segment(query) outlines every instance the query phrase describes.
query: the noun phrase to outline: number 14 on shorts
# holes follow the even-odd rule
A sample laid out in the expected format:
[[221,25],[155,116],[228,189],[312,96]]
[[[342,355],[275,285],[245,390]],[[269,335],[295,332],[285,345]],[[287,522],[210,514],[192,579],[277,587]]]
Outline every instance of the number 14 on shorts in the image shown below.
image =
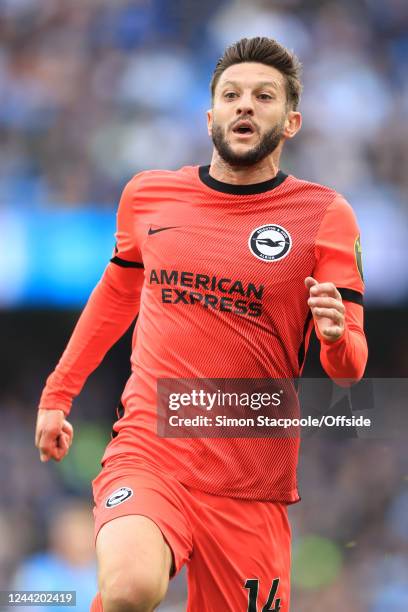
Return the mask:
[[[280,579],[276,577],[273,581],[267,601],[263,606],[261,612],[279,612],[281,609],[280,598],[275,598],[278,590]],[[258,603],[259,581],[258,579],[247,579],[244,586],[249,590],[248,597],[248,605],[247,612],[258,612]]]

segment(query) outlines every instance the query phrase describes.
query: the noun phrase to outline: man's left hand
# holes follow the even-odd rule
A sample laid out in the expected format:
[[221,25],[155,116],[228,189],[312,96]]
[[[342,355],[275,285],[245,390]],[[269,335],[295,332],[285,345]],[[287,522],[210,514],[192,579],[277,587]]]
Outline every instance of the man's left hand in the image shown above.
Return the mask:
[[345,329],[345,308],[340,294],[334,284],[330,282],[320,283],[312,277],[305,278],[305,284],[309,292],[308,304],[311,310],[315,322],[322,337],[329,342],[334,342],[343,336]]

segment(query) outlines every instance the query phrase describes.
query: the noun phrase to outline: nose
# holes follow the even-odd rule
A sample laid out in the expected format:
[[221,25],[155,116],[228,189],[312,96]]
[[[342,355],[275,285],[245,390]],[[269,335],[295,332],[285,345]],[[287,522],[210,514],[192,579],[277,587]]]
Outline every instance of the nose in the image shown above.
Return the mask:
[[238,115],[248,115],[252,116],[254,115],[254,111],[253,102],[251,94],[247,93],[249,94],[245,94],[240,97],[238,107],[237,105],[236,111]]

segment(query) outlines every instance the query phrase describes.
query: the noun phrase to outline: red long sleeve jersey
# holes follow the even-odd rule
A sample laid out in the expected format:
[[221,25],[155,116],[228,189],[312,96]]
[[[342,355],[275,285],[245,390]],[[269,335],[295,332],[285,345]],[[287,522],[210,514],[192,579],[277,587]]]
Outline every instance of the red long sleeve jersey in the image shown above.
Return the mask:
[[148,171],[135,176],[125,188],[118,209],[115,253],[83,313],[66,350],[53,374],[49,377],[40,402],[40,408],[70,410],[72,400],[112,344],[120,337],[139,311],[133,341],[132,372],[121,399],[126,412],[114,425],[115,436],[106,449],[104,459],[123,453],[134,456],[134,460],[160,466],[187,485],[214,494],[243,498],[292,502],[299,500],[296,480],[299,440],[295,438],[162,438],[156,432],[157,379],[165,378],[296,378],[300,373],[310,325],[305,276],[335,283],[347,304],[346,334],[332,345],[322,340],[321,361],[331,377],[361,378],[368,353],[362,328],[362,282],[358,227],[351,207],[339,194],[328,188],[279,173],[274,179],[253,185],[235,186],[212,179],[208,167],[185,167],[177,171]]

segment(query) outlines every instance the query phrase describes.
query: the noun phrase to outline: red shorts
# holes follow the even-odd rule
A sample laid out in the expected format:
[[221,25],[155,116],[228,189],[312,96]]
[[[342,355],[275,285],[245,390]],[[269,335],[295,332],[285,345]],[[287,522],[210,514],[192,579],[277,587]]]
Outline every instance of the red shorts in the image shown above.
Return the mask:
[[264,609],[279,612],[289,612],[290,580],[290,532],[286,505],[272,502],[250,501],[211,495],[185,486],[172,477],[129,456],[109,459],[93,483],[95,506],[95,537],[104,524],[117,517],[133,514],[146,516],[157,524],[173,553],[175,575],[187,562],[188,584],[188,610],[206,612],[244,612]]

